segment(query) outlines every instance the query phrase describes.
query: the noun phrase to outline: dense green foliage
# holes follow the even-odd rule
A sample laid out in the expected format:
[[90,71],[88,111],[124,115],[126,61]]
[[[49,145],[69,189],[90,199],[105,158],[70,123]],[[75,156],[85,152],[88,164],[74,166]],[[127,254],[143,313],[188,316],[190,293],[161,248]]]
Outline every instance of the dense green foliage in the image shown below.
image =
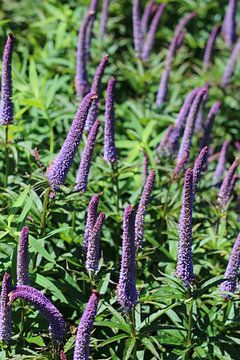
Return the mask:
[[[175,164],[175,159],[162,158],[159,164],[155,163],[156,148],[168,125],[174,122],[187,93],[209,80],[212,84],[206,110],[217,100],[223,102],[214,126],[211,147],[216,154],[226,139],[231,141],[228,154],[228,166],[238,154],[234,142],[239,140],[240,82],[240,61],[236,67],[231,85],[223,93],[219,85],[230,51],[220,36],[217,40],[212,66],[208,72],[202,70],[202,58],[207,39],[214,25],[222,21],[226,1],[212,0],[168,1],[149,62],[144,65],[135,57],[132,43],[131,0],[111,1],[106,36],[102,41],[99,36],[99,14],[95,23],[88,71],[90,81],[102,56],[109,53],[109,64],[104,75],[101,102],[101,125],[90,173],[87,192],[83,194],[73,191],[80,155],[86,140],[85,134],[68,176],[66,184],[48,204],[44,204],[44,194],[48,188],[45,171],[60,149],[79,103],[74,90],[75,62],[78,30],[88,5],[88,1],[42,1],[24,0],[20,2],[4,0],[0,12],[0,48],[3,49],[7,33],[11,30],[17,39],[13,59],[13,94],[15,121],[9,128],[9,143],[5,145],[5,128],[1,127],[0,180],[0,266],[1,276],[7,270],[16,281],[16,256],[20,229],[27,224],[30,229],[30,272],[31,284],[46,294],[63,314],[67,324],[67,336],[64,350],[68,359],[72,358],[76,329],[93,285],[100,291],[101,299],[91,340],[91,358],[96,359],[145,359],[238,359],[240,342],[239,293],[226,303],[219,294],[218,285],[222,280],[231,249],[240,229],[237,211],[237,196],[239,184],[235,187],[234,196],[227,211],[222,214],[216,206],[218,188],[212,187],[212,177],[218,159],[210,162],[208,169],[202,176],[194,202],[193,259],[196,280],[191,295],[174,275],[177,258],[178,236],[178,221],[181,204],[183,176],[171,183],[171,177]],[[150,162],[149,168],[155,168],[157,172],[152,199],[146,217],[144,246],[137,256],[137,285],[141,300],[134,311],[134,324],[122,314],[116,299],[116,285],[118,281],[121,249],[121,230],[123,210],[128,204],[138,204],[143,182],[142,171],[143,151],[147,152]],[[29,304],[18,301],[13,306],[13,338],[11,344],[12,359],[52,359],[47,324]],[[107,213],[102,235],[100,269],[95,279],[91,279],[85,270],[81,249],[87,207],[92,194],[100,194],[100,210]],[[197,17],[189,23],[185,40],[175,59],[171,73],[168,100],[162,108],[156,109],[155,98],[168,46],[176,24],[180,17],[193,10],[197,12]],[[116,171],[103,161],[103,121],[106,85],[111,74],[117,78],[116,101],[116,143],[119,159]],[[198,153],[200,139],[195,134],[190,166]],[[5,160],[6,146],[11,160],[7,185]],[[36,162],[33,151],[38,148],[41,163]],[[0,354],[0,358],[4,359],[4,349]]]

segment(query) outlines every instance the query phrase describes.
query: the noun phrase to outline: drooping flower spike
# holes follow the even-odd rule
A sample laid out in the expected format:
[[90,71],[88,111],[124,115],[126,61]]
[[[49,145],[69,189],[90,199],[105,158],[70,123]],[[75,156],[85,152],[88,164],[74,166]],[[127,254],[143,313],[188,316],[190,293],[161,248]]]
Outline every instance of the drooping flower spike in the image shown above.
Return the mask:
[[217,113],[218,114],[221,104],[219,101],[216,101],[212,106],[209,111],[204,128],[204,133],[203,138],[202,138],[200,147],[202,148],[206,146],[209,146],[211,137],[212,130]]
[[232,194],[232,192],[236,179],[236,177],[234,181],[234,175],[237,169],[239,162],[237,158],[233,163],[225,176],[225,177],[219,191],[217,202],[223,209],[226,207],[229,201]]
[[182,280],[187,287],[194,281],[194,277],[192,259],[192,219],[193,197],[193,171],[190,167],[185,173],[184,186],[181,211],[179,222],[179,234],[178,257],[176,273],[176,276]]
[[144,37],[142,30],[141,24],[140,7],[140,0],[134,0],[133,2],[132,13],[133,33],[133,39],[136,56],[140,57],[142,52],[143,43]]
[[85,227],[84,237],[82,245],[82,249],[84,253],[86,253],[88,246],[88,244],[90,233],[94,227],[98,215],[97,211],[99,202],[99,197],[98,195],[94,195],[91,199],[91,200],[88,207],[86,224]]
[[76,152],[80,143],[88,112],[92,102],[96,97],[95,93],[89,93],[82,101],[77,112],[73,121],[70,129],[62,147],[59,153],[53,162],[48,169],[46,174],[49,180],[49,183],[52,190],[55,191],[62,185],[64,184],[68,172],[71,166]]
[[13,113],[12,90],[12,57],[14,46],[14,38],[11,32],[8,36],[4,49],[3,57],[2,62],[2,71],[1,92],[0,115],[0,124],[4,125],[8,125],[13,123]]
[[144,11],[143,15],[141,19],[141,28],[144,35],[147,32],[149,23],[150,21],[151,16],[152,16],[156,9],[156,5],[155,0],[149,0],[146,5]]
[[28,246],[29,228],[25,225],[21,230],[18,248],[17,265],[17,285],[28,285],[29,283],[29,276],[28,269],[29,265]]
[[99,301],[99,294],[94,290],[93,290],[83,314],[78,327],[75,343],[74,353],[73,360],[88,360],[90,355],[90,337],[93,326],[94,320],[96,316],[98,303]]
[[11,278],[9,274],[5,273],[3,277],[2,284],[1,296],[0,307],[0,341],[4,341],[5,343],[9,343],[11,339],[11,330],[12,332],[11,325],[11,306],[8,302],[8,295],[11,290]]
[[48,321],[50,334],[53,339],[57,341],[61,341],[65,335],[65,323],[62,315],[57,309],[41,292],[34,288],[30,286],[17,286],[14,290],[9,293],[9,304],[12,304],[17,298],[23,299],[33,304],[40,312],[43,317]]
[[101,212],[98,217],[94,225],[93,229],[90,230],[89,233],[86,261],[86,267],[87,271],[94,273],[98,270],[99,251],[100,247],[99,245],[100,237],[101,232],[105,218],[105,213]]
[[138,301],[138,293],[136,289],[136,264],[135,259],[136,255],[135,236],[135,214],[133,206],[129,205],[124,211],[123,224],[122,252],[120,273],[119,280],[117,287],[117,298],[122,308],[123,312],[128,313],[134,306]]
[[115,118],[115,113],[114,106],[115,98],[114,100],[115,94],[115,90],[116,80],[112,77],[111,77],[108,83],[106,98],[105,112],[104,123],[104,160],[107,162],[111,164],[115,163],[117,160],[117,154],[115,144],[115,130],[114,126]]
[[222,33],[226,43],[228,47],[231,47],[234,42],[236,41],[237,37],[236,30],[236,26],[237,4],[237,0],[229,0],[228,3],[226,10],[222,28]]
[[108,16],[108,13],[110,0],[103,0],[102,4],[102,8],[100,24],[100,34],[102,38],[105,36],[106,32]]
[[234,47],[227,63],[223,76],[221,81],[221,85],[223,89],[231,82],[231,80],[236,64],[239,57],[240,49],[240,40],[239,40]]
[[85,44],[85,55],[86,63],[89,59],[90,57],[91,41],[92,43],[93,28],[97,13],[99,0],[91,0],[90,6],[88,11],[93,14],[90,19],[88,23],[86,31]]
[[213,51],[217,37],[221,29],[221,26],[217,25],[215,25],[208,39],[207,44],[205,48],[203,60],[203,67],[205,70],[209,69],[209,68],[211,64],[211,60]]
[[194,164],[193,171],[193,196],[195,195],[197,188],[198,183],[200,179],[201,174],[205,167],[207,163],[208,153],[208,148],[206,145],[200,152]]
[[92,127],[90,131],[82,154],[80,163],[79,168],[77,173],[75,190],[77,190],[82,192],[86,191],[88,178],[93,151],[95,145],[96,139],[100,124],[100,120],[96,120]]
[[149,204],[150,200],[151,193],[152,191],[156,173],[155,174],[155,170],[151,170],[149,174],[145,183],[144,187],[138,207],[136,215],[135,224],[135,234],[136,248],[142,248],[142,243],[144,235],[144,228],[145,216],[148,204]]
[[216,185],[220,183],[222,179],[225,169],[227,154],[228,147],[229,145],[229,141],[225,140],[223,144],[219,155],[217,167],[216,168],[213,177],[213,185]]
[[[240,262],[240,234],[239,234],[232,249],[228,264],[225,272],[224,277],[225,281],[220,284],[220,289],[221,291],[234,293],[236,289],[237,284],[237,280],[239,272]],[[222,294],[222,296],[226,299],[230,299],[231,295],[229,294]]]

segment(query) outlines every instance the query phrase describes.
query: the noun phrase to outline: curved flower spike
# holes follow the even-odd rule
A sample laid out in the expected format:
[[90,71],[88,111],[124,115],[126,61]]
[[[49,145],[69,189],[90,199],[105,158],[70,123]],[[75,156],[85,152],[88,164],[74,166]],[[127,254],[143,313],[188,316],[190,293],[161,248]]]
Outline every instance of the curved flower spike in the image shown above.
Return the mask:
[[28,246],[29,228],[25,225],[21,230],[20,234],[20,238],[18,247],[17,268],[17,285],[28,285],[29,283],[29,276],[28,269],[29,265],[28,250]]
[[11,306],[8,302],[8,295],[11,290],[11,278],[9,274],[5,273],[3,278],[2,285],[1,295],[0,310],[0,341],[5,341],[7,344],[11,339]]

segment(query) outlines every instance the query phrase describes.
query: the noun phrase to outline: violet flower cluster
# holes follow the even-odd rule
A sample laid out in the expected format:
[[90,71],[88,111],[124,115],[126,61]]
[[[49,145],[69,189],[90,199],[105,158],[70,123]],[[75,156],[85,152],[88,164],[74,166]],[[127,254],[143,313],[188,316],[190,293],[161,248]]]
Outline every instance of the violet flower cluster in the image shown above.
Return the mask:
[[229,0],[224,19],[222,27],[222,33],[226,43],[228,47],[231,47],[234,42],[235,42],[237,38],[236,29],[236,25],[237,5],[237,0]]
[[131,310],[138,301],[138,293],[136,287],[136,264],[135,259],[136,255],[135,234],[135,213],[132,204],[124,210],[123,225],[122,252],[120,273],[119,280],[117,287],[117,297],[123,311],[127,313]]
[[194,164],[193,171],[193,196],[194,196],[196,192],[197,186],[199,182],[201,174],[207,164],[208,154],[208,148],[206,145],[200,152]]
[[204,133],[201,142],[201,148],[206,147],[204,146],[209,146],[211,137],[212,130],[216,116],[218,113],[221,105],[222,104],[218,101],[214,103],[210,109],[208,114],[207,117],[206,122],[204,126]]
[[140,201],[138,207],[136,215],[135,224],[135,234],[136,248],[142,248],[142,244],[144,235],[144,228],[145,216],[148,204],[149,204],[155,178],[156,172],[155,174],[155,170],[151,170],[148,176],[144,186]]
[[147,32],[149,23],[150,21],[151,16],[153,15],[156,9],[156,5],[155,0],[149,0],[146,5],[144,11],[144,12],[141,19],[141,28],[144,35]]
[[227,63],[223,76],[222,75],[221,85],[223,89],[231,82],[231,80],[236,64],[237,61],[239,57],[240,49],[240,40],[239,40],[234,47]]
[[13,113],[12,90],[12,57],[14,46],[14,38],[11,32],[8,36],[4,49],[3,57],[2,62],[2,71],[1,92],[0,115],[0,124],[4,125],[8,125],[13,123]]
[[133,1],[132,14],[133,28],[133,32],[134,50],[135,48],[136,55],[140,57],[142,51],[144,36],[142,30],[141,24],[140,5],[140,0],[135,0]]
[[215,25],[208,39],[207,44],[205,48],[203,59],[203,67],[205,70],[209,69],[209,68],[211,64],[211,60],[214,47],[217,37],[221,29],[221,26],[217,25]]
[[205,89],[205,93],[203,97],[197,113],[197,116],[195,122],[194,131],[199,137],[199,135],[202,136],[202,134],[204,126],[203,121],[204,123],[204,108],[206,103],[208,99],[210,83],[207,81],[204,86],[203,88]]
[[114,127],[115,117],[114,105],[115,99],[114,99],[116,80],[112,77],[111,77],[108,83],[106,98],[105,110],[104,125],[104,160],[109,163],[112,164],[116,162],[117,160],[117,154],[115,144],[115,131]]
[[29,283],[29,275],[28,271],[29,263],[28,250],[28,246],[29,228],[25,225],[21,230],[18,248],[17,265],[17,285],[28,285]]
[[12,332],[11,325],[11,305],[9,304],[8,297],[9,292],[10,294],[11,288],[11,278],[9,274],[5,273],[3,277],[1,294],[0,311],[0,341],[3,341],[8,344],[11,339],[11,330]]
[[85,47],[85,56],[86,62],[89,60],[90,56],[90,52],[92,37],[93,28],[97,13],[99,0],[91,0],[88,12],[93,14],[90,19],[88,24],[86,32]]
[[85,227],[84,237],[83,241],[82,246],[83,253],[86,253],[88,246],[88,244],[90,233],[94,227],[95,224],[98,216],[98,212],[97,212],[99,201],[99,197],[98,195],[94,195],[91,199],[88,207],[86,224]]
[[99,294],[94,290],[93,290],[83,314],[78,327],[75,343],[74,353],[73,360],[87,360],[89,359],[90,351],[90,336],[93,326],[94,320],[96,316],[97,312],[97,308],[99,300]]
[[102,38],[105,36],[106,32],[108,16],[109,6],[110,0],[103,0],[102,5],[101,17],[100,24],[100,34]]
[[100,250],[99,252],[100,247],[99,243],[100,239],[100,236],[102,228],[105,218],[105,213],[101,212],[98,217],[95,223],[93,228],[89,233],[88,243],[86,259],[86,267],[87,271],[94,273],[98,270],[98,264],[99,256]]
[[217,201],[220,206],[224,209],[227,205],[229,201],[233,191],[234,185],[237,179],[238,178],[234,177],[236,171],[239,163],[237,159],[236,159],[231,166],[226,175],[220,188]]

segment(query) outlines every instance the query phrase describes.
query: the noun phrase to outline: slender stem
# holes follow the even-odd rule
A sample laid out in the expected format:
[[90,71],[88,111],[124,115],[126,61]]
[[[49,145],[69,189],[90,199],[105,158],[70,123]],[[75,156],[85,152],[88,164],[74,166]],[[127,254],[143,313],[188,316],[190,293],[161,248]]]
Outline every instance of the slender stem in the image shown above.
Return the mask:
[[49,194],[51,189],[49,188],[47,188],[44,195],[43,207],[43,211],[40,224],[41,232],[40,234],[43,235],[45,231],[46,219],[47,212],[48,208]]
[[136,334],[135,317],[135,307],[134,307],[129,314],[129,319],[131,330],[131,336],[133,340],[134,338],[135,342],[133,350],[133,354],[132,358],[133,360],[137,359],[136,355],[137,349],[136,338]]
[[112,172],[113,183],[115,186],[116,190],[115,195],[116,193],[116,205],[117,211],[119,214],[120,204],[120,195],[118,179],[118,173],[117,164],[113,163],[111,164]]
[[7,187],[8,183],[9,167],[9,157],[8,140],[8,124],[5,128],[5,187]]
[[50,128],[50,153],[54,153],[54,130],[52,126]]
[[193,301],[191,301],[189,305],[188,318],[188,324],[187,339],[187,345],[189,348],[189,349],[185,355],[185,360],[189,359],[190,358],[190,354],[192,349],[191,350],[192,344],[192,333],[193,315]]
[[25,302],[21,301],[21,307],[20,324],[20,344],[21,348],[24,348],[24,332],[25,314],[24,303]]

